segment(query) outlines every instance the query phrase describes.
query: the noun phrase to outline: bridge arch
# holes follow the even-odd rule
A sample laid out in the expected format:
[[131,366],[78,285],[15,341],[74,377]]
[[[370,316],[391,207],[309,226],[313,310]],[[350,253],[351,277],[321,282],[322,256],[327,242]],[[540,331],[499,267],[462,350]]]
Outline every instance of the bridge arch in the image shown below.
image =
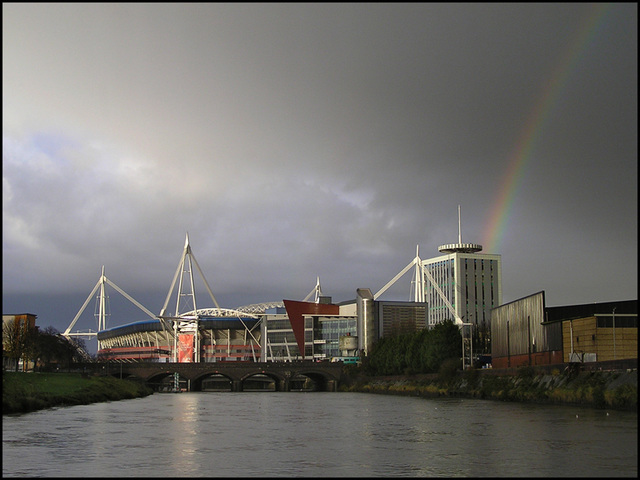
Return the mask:
[[241,382],[241,391],[283,391],[284,379],[281,377],[271,372],[252,372],[242,377]]
[[[306,391],[304,390],[321,391],[336,391],[338,379],[334,376],[324,371],[311,368],[306,370],[304,368],[297,371],[295,377],[293,377],[289,387],[290,390],[299,390]],[[306,377],[314,384],[310,385],[308,381],[300,385],[300,377]]]
[[[164,392],[164,393],[177,391],[186,391],[190,389],[190,379],[182,374],[178,372],[163,371],[152,375],[145,380],[146,385],[152,388],[155,392]],[[177,379],[175,378],[177,373]]]
[[107,376],[119,379],[135,380],[144,381],[144,379],[142,379],[136,375],[127,371],[128,370],[125,370],[121,372],[119,371],[111,371],[106,374]]
[[324,362],[300,362],[268,363],[246,362],[184,363],[164,363],[142,362],[123,365],[116,372],[140,378],[157,391],[167,391],[169,384],[175,385],[175,374],[178,373],[180,390],[201,391],[213,386],[214,381],[231,382],[231,391],[242,391],[245,381],[248,389],[250,383],[263,382],[274,382],[276,391],[302,390],[325,391],[337,391],[342,369],[341,364]]
[[207,372],[195,378],[192,383],[191,390],[196,391],[233,391],[234,379],[230,375],[226,375],[221,372]]

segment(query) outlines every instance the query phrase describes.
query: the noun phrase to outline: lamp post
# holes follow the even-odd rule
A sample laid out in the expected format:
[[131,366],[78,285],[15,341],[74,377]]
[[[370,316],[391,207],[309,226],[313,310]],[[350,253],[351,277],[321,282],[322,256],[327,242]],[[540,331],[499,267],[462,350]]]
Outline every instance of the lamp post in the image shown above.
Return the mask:
[[[468,323],[463,323],[461,328],[462,338],[462,363],[463,361],[462,370],[465,372],[467,365],[466,363],[467,351],[469,352],[469,366],[473,366],[473,358],[472,335],[472,325],[474,325],[470,322]],[[466,334],[467,330],[465,327],[468,327],[468,339]]]
[[615,327],[615,313],[616,307],[613,307],[612,316],[612,320],[613,340],[613,350],[614,362],[616,359],[616,346]]
[[532,364],[531,340],[530,317],[530,316],[527,316],[528,344],[528,352],[529,366],[533,365]]

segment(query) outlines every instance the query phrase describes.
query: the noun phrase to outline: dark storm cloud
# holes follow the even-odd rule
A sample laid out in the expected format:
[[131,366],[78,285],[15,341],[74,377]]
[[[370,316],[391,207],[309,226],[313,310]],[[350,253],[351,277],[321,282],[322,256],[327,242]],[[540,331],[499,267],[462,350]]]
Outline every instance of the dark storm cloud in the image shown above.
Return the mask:
[[[422,258],[436,257],[438,245],[458,241],[457,204],[462,206],[462,241],[479,242],[495,206],[495,198],[532,111],[563,67],[563,58],[573,59],[540,128],[515,193],[500,252],[502,256],[505,302],[545,289],[550,305],[635,298],[637,287],[637,5],[607,4],[587,40],[570,57],[569,47],[598,5],[580,4],[3,4],[3,301],[6,311],[33,311],[63,330],[69,322],[68,312],[55,314],[51,294],[66,294],[81,306],[105,265],[107,276],[153,311],[159,311],[180,257],[187,231],[200,264],[223,307],[306,296],[319,274],[325,292],[337,301],[353,298],[359,286],[377,291],[412,259],[419,244]],[[394,294],[408,299],[409,278]]]

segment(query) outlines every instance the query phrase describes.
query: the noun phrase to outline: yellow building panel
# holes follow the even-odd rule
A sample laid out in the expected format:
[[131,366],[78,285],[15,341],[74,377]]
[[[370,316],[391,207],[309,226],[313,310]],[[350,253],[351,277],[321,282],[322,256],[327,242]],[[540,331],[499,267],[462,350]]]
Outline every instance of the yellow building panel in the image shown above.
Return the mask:
[[568,362],[572,351],[579,354],[586,353],[595,353],[598,361],[604,361],[637,358],[637,328],[620,327],[616,328],[610,327],[597,328],[596,316],[586,318],[563,321],[563,339],[564,361]]

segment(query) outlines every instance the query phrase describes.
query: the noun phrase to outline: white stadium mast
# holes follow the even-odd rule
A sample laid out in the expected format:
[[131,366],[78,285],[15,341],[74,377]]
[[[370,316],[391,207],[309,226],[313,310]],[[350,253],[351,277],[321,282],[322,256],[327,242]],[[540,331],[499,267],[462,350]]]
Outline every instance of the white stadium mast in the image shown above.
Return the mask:
[[321,288],[319,276],[317,276],[317,281],[315,286],[309,293],[302,301],[304,302],[308,301],[311,296],[314,295],[314,300],[315,304],[320,302],[320,298],[322,295],[322,290]]
[[[173,362],[200,362],[200,344],[199,323],[201,315],[224,317],[236,317],[242,324],[247,332],[257,344],[259,341],[245,323],[243,317],[257,317],[254,313],[222,308],[221,309],[192,251],[187,232],[184,248],[170,288],[158,318],[166,329],[172,332],[174,339]],[[195,286],[193,274],[193,265],[197,269],[216,308],[197,309]],[[180,274],[180,278],[177,291],[176,310],[173,315],[167,314],[167,308]]]
[[[132,303],[152,318],[155,319],[156,317],[153,313],[129,295],[105,276],[105,267],[102,266],[101,276],[75,317],[62,335],[68,338],[75,336],[81,336],[97,337],[97,332],[90,331],[88,332],[70,332],[86,308],[91,298],[99,288],[98,303],[98,332],[107,329],[106,319],[108,315],[108,296],[106,292],[106,284],[110,285]],[[100,343],[98,340],[98,350],[100,350]]]
[[[199,321],[193,275],[193,264],[197,268],[212,299],[217,309],[220,308],[203,273],[194,256],[189,241],[189,237],[187,232],[184,248],[176,271],[164,304],[158,316],[166,329],[172,320],[174,338],[173,361],[200,361],[200,350],[198,328]],[[166,316],[166,309],[180,273],[180,279],[177,292],[175,315],[171,316]],[[184,286],[185,274],[188,281],[188,289]],[[186,340],[181,342],[181,339],[187,339],[191,342],[187,347]],[[187,350],[193,350],[194,358]]]
[[[416,257],[390,281],[374,295],[374,300],[378,299],[385,291],[405,274],[413,267],[415,267],[414,279],[412,283],[415,302],[425,302],[425,278],[440,297],[452,316],[456,325],[460,328],[462,336],[462,347],[463,371],[467,365],[472,365],[473,352],[472,349],[471,323],[465,323],[435,280],[428,268],[425,268],[422,260],[419,255],[419,244],[416,248]],[[455,253],[459,252],[470,253],[476,252],[482,250],[482,246],[475,244],[462,244],[460,206],[458,204],[458,237],[459,243],[440,246],[438,251],[448,253]]]

